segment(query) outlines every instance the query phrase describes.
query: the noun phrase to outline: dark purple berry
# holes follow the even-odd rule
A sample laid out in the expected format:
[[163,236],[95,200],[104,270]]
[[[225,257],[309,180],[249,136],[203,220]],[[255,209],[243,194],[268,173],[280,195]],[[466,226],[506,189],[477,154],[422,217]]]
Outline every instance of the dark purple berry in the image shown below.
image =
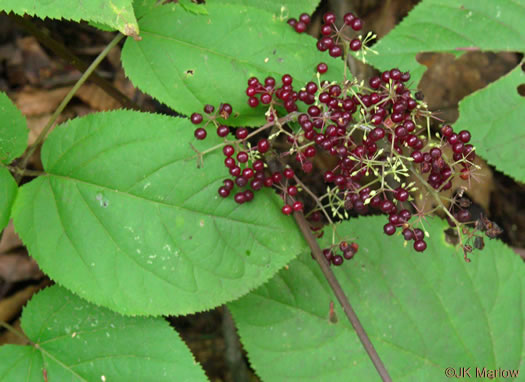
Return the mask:
[[230,189],[224,186],[221,186],[218,190],[219,195],[224,198],[228,197],[230,193]]
[[442,153],[440,149],[436,147],[430,150],[430,154],[432,158],[437,159],[441,157]]
[[252,200],[253,200],[254,196],[254,193],[250,190],[245,190],[244,193],[245,201],[248,202]]
[[237,160],[241,163],[245,163],[248,161],[248,157],[249,158],[247,153],[243,151],[242,151],[237,154]]
[[232,168],[236,166],[236,160],[231,157],[226,157],[224,161],[225,166],[228,168]]
[[351,26],[351,28],[356,31],[358,31],[362,29],[363,24],[361,19],[357,18],[356,18],[352,21]]
[[451,126],[449,125],[444,125],[441,129],[441,135],[445,137],[449,137],[453,134],[453,130]]
[[307,26],[304,22],[300,21],[298,21],[294,28],[297,33],[302,33],[306,31]]
[[327,64],[323,63],[319,63],[317,66],[317,72],[320,72],[318,73],[323,74],[327,72],[328,68]]
[[223,152],[225,156],[230,157],[235,153],[235,150],[233,146],[231,145],[227,145],[223,147]]
[[416,240],[414,243],[414,249],[418,252],[423,252],[427,247],[426,242],[423,240]]
[[417,228],[414,231],[414,236],[416,240],[423,240],[424,236],[424,232],[421,229]]
[[341,48],[337,45],[333,45],[329,50],[330,57],[331,56],[335,58],[341,56],[343,52]]
[[395,226],[391,223],[388,223],[384,225],[384,230],[385,234],[389,235],[390,236],[394,234],[396,230]]
[[353,13],[349,12],[350,13],[346,13],[343,18],[345,24],[349,26],[351,26],[353,21],[354,21],[356,17]]
[[220,137],[226,137],[229,133],[229,127],[228,127],[224,125],[219,125],[217,129],[217,135]]
[[411,219],[411,214],[408,210],[404,209],[399,212],[400,219],[404,222],[406,222]]
[[242,172],[242,176],[248,179],[252,178],[254,176],[254,172],[253,169],[248,167],[249,168],[245,168]]
[[333,31],[330,25],[322,25],[321,29],[321,33],[323,36],[327,36],[331,35]]
[[282,81],[283,85],[291,85],[293,81],[292,75],[286,74],[282,76]]
[[332,263],[334,266],[338,266],[342,265],[344,261],[343,257],[339,255],[336,255],[332,257]]
[[381,79],[378,77],[373,77],[369,80],[369,84],[372,89],[379,89],[379,88],[381,84]]
[[329,12],[328,12],[324,14],[323,19],[325,23],[329,25],[334,23],[336,19],[336,17],[333,13]]
[[471,137],[471,136],[470,132],[466,130],[463,130],[458,133],[460,139],[463,143],[467,143],[470,141]]
[[288,179],[290,179],[294,177],[294,173],[293,169],[289,168],[285,168],[284,172],[283,170],[283,175]]
[[241,176],[240,176],[235,179],[235,184],[240,188],[245,187],[248,182],[248,181],[245,177]]
[[452,149],[454,153],[460,154],[462,153],[464,149],[464,145],[463,142],[458,142],[454,144],[453,143]]
[[326,260],[330,262],[333,256],[333,252],[329,249],[323,249],[322,252]]
[[282,213],[286,215],[290,215],[293,211],[293,210],[292,206],[291,206],[287,204],[285,204],[282,208]]
[[244,192],[239,192],[235,194],[234,198],[235,202],[239,204],[243,204],[246,200],[246,198]]
[[317,84],[316,84],[313,82],[309,82],[306,86],[306,92],[308,92],[310,94],[315,94],[317,92],[318,88]]
[[468,221],[471,220],[471,215],[469,211],[464,209],[462,210],[460,210],[457,214],[457,219],[458,221],[463,223]]
[[304,206],[303,207],[303,203],[299,201],[295,201],[297,202],[294,202],[293,206],[293,210],[296,211],[302,211]]
[[408,199],[409,195],[409,193],[404,189],[400,187],[395,190],[395,195],[396,199],[402,202],[406,201]]
[[390,78],[393,80],[397,81],[401,79],[402,74],[400,70],[396,68],[390,70]]
[[197,140],[202,140],[206,138],[207,134],[206,130],[203,128],[197,128],[194,133],[195,138],[199,139]]
[[296,186],[289,186],[287,189],[287,193],[291,196],[295,196],[296,195],[298,191]]
[[268,76],[265,80],[265,86],[268,87],[272,88],[274,87],[276,83],[275,78]]
[[272,97],[269,93],[265,93],[260,96],[260,100],[262,104],[266,104],[265,105],[270,103],[272,99]]
[[307,25],[311,22],[311,18],[307,13],[303,13],[299,16],[299,20],[306,24]]
[[230,168],[229,172],[231,176],[237,177],[241,175],[241,170],[239,166],[235,166],[231,168]]
[[260,153],[265,153],[269,150],[270,146],[270,144],[268,140],[263,138],[264,139],[260,139],[257,144],[257,148]]
[[228,103],[224,103],[223,105],[222,103],[219,109],[219,112],[222,117],[226,119],[231,115],[232,111],[232,106]]
[[245,139],[248,135],[248,129],[244,128],[238,128],[236,132],[236,138],[239,139]]
[[389,200],[383,200],[381,203],[380,207],[381,211],[385,213],[389,213],[393,207],[394,208],[395,208],[394,204]]
[[193,113],[191,116],[191,122],[194,124],[200,124],[203,120],[203,116],[201,114],[197,113]]
[[410,80],[411,76],[409,72],[404,72],[401,76],[401,81],[404,82],[408,82]]
[[402,231],[402,233],[404,237],[404,239],[408,241],[413,239],[414,238],[414,234],[413,231],[407,228]]
[[262,160],[258,159],[253,164],[253,169],[258,172],[263,171],[264,169],[264,162]]
[[362,42],[359,39],[355,38],[357,39],[353,39],[350,43],[350,48],[352,51],[356,51],[360,50],[362,46]]

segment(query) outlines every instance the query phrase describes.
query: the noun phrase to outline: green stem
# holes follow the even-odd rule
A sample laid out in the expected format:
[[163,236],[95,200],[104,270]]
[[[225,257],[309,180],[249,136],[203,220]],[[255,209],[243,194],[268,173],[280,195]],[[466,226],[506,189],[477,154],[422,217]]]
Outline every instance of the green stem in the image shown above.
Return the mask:
[[18,337],[31,344],[31,345],[35,345],[27,337],[14,327],[6,322],[0,320],[0,327],[2,327],[4,328]]
[[[74,54],[65,46],[51,36],[52,33],[47,29],[39,25],[38,27],[29,19],[18,15],[10,14],[9,17],[15,22],[36,38],[40,43],[69,64],[75,67],[78,71],[83,72],[89,68],[87,64]],[[136,110],[140,110],[140,107],[119,90],[109,81],[101,77],[97,73],[93,73],[89,80],[101,88],[110,96],[120,103],[123,107]]]
[[[42,143],[47,135],[47,134],[62,112],[79,89],[86,81],[102,61],[108,54],[125,36],[119,33],[97,57],[91,64],[62,101],[50,118],[48,122],[33,144],[28,149],[22,160],[21,168],[25,169],[30,158],[35,151]],[[17,183],[19,183],[23,175],[23,172],[17,176]]]

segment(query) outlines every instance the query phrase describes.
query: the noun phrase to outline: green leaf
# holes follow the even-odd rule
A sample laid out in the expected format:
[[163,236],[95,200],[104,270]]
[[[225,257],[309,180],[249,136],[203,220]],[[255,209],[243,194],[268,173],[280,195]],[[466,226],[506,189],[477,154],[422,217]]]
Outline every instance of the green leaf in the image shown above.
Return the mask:
[[261,9],[272,13],[281,19],[287,20],[289,18],[298,18],[300,14],[304,12],[310,14],[314,12],[320,1],[318,0],[284,0],[280,1],[268,0],[227,0],[226,3],[243,5]]
[[126,35],[135,36],[139,35],[139,28],[133,11],[132,0],[114,0],[110,1],[102,0],[41,0],[37,1],[33,0],[3,0],[0,5],[1,10],[8,12],[13,12],[20,15],[26,14],[42,18],[63,19],[78,21],[82,20],[96,22],[106,25],[118,30]]
[[5,228],[8,223],[11,213],[11,209],[17,193],[18,188],[15,181],[8,170],[4,167],[0,167],[0,231]]
[[397,67],[404,71],[410,71],[414,84],[418,83],[426,68],[416,61],[416,54],[427,51],[446,53],[460,54],[471,48],[478,48],[482,50],[503,51],[523,51],[525,46],[525,30],[522,26],[525,15],[525,2],[521,0],[506,0],[490,1],[468,0],[463,1],[451,0],[425,0],[415,7],[403,21],[373,47],[379,55],[367,54],[367,60],[380,70],[386,70]]
[[193,13],[197,15],[207,15],[208,13],[206,9],[206,6],[202,4],[197,4],[195,3],[190,0],[179,0],[179,4],[187,11]]
[[21,112],[12,102],[5,93],[0,92],[0,114],[2,117],[0,124],[0,163],[8,164],[14,159],[22,155],[27,145],[28,137],[28,132],[27,123]]
[[[133,3],[134,10],[137,20],[138,20],[150,12],[154,8],[162,5],[163,0],[134,0]],[[175,4],[171,4],[168,6],[175,7]]]
[[88,300],[126,314],[185,314],[214,307],[241,296],[264,282],[304,249],[304,244],[293,220],[280,212],[279,198],[269,190],[259,191],[252,203],[240,206],[231,198],[221,199],[216,191],[228,175],[221,149],[204,157],[204,167],[197,170],[195,153],[190,147],[190,143],[201,151],[221,142],[210,133],[206,141],[198,141],[193,137],[194,125],[185,119],[128,111],[117,111],[92,115],[69,122],[53,131],[43,146],[42,161],[47,174],[20,188],[13,212],[15,228],[39,265],[50,277]]
[[[336,275],[375,347],[394,381],[444,381],[446,367],[460,368],[477,367],[492,369],[519,369],[524,341],[523,315],[525,306],[522,296],[525,281],[522,260],[507,247],[498,241],[487,240],[485,249],[470,255],[473,262],[465,263],[462,253],[456,253],[444,240],[443,223],[437,219],[429,221],[431,237],[425,253],[417,253],[410,246],[404,249],[402,237],[385,238],[381,233],[384,217],[359,218],[339,227],[339,237],[355,238],[361,246],[355,258],[334,269]],[[333,295],[318,266],[306,252],[265,285],[239,300],[229,304],[253,367],[264,381],[380,381],[378,375]],[[330,301],[335,303],[338,322],[329,322]]]
[[209,15],[205,16],[178,11],[174,7],[164,6],[155,8],[140,20],[142,41],[127,39],[122,54],[123,65],[126,73],[135,85],[180,113],[188,115],[194,112],[201,112],[205,104],[217,105],[227,102],[233,106],[234,113],[240,113],[240,117],[232,117],[226,122],[231,125],[254,125],[265,122],[262,105],[254,110],[248,106],[245,91],[248,78],[255,75],[262,80],[270,75],[280,79],[283,74],[290,73],[294,78],[294,84],[298,88],[315,78],[315,68],[319,62],[328,61],[330,69],[324,79],[340,79],[343,72],[342,60],[334,60],[316,50],[315,41],[311,36],[297,34],[286,22],[263,10],[250,7],[209,1],[206,5]]
[[102,23],[94,22],[89,22],[88,24],[94,28],[100,29],[101,31],[108,32],[113,32],[116,30],[115,28]]
[[33,343],[28,346],[5,345],[0,347],[0,381],[44,381],[45,372],[49,381],[196,381],[207,381],[203,371],[181,339],[163,318],[136,318],[124,317],[108,310],[88,303],[59,286],[52,286],[40,292],[29,302],[22,315],[22,327],[26,335]]
[[525,181],[525,133],[523,129],[523,122],[525,118],[525,97],[520,96],[517,89],[520,84],[525,84],[525,73],[518,65],[514,70],[502,78],[461,101],[459,105],[460,117],[454,126],[457,131],[464,129],[469,130],[472,134],[472,143],[476,148],[476,152],[481,155],[499,170],[504,172],[520,181]]

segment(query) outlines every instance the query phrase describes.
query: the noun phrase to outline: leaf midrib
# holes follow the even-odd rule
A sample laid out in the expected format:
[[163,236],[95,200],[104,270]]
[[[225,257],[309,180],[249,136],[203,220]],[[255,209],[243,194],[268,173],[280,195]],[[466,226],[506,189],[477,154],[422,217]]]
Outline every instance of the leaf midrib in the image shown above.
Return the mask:
[[[93,187],[97,187],[116,195],[122,195],[134,199],[150,202],[156,205],[160,205],[165,207],[183,210],[189,213],[201,215],[214,219],[225,220],[230,223],[237,224],[241,224],[267,230],[273,232],[282,232],[278,227],[268,226],[257,224],[247,221],[236,219],[226,216],[215,215],[201,211],[196,210],[183,206],[170,204],[157,200],[133,194],[126,191],[110,188],[105,185],[90,182],[69,176],[49,172],[41,178],[49,178],[53,177],[64,180],[78,183]],[[203,186],[205,188],[209,187],[213,182]],[[238,208],[237,206],[230,212],[234,212]]]

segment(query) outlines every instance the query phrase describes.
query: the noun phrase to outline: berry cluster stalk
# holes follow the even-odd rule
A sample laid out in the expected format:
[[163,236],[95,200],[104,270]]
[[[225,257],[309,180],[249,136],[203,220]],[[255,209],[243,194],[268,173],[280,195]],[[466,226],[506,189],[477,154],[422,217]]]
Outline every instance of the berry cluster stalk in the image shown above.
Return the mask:
[[381,359],[375,349],[343,290],[337,279],[333,273],[315,238],[312,234],[309,225],[301,211],[294,212],[294,218],[309,246],[325,277],[338,300],[349,321],[356,332],[362,344],[379,374],[384,382],[391,382],[392,380]]

